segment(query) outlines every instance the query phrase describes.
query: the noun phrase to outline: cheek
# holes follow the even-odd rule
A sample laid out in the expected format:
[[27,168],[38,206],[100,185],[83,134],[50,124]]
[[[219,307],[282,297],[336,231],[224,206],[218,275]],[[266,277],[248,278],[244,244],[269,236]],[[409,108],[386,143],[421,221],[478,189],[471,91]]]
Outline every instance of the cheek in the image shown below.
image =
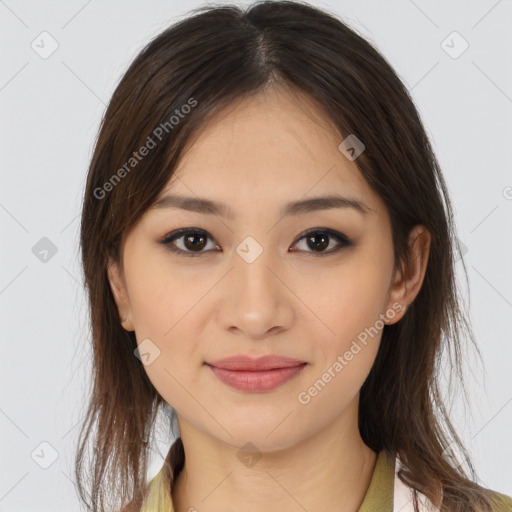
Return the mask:
[[187,411],[192,406],[188,389],[194,389],[199,383],[202,361],[199,347],[198,314],[201,305],[194,306],[198,299],[180,296],[179,298],[158,288],[154,288],[153,293],[145,300],[141,299],[136,305],[137,311],[136,326],[137,344],[149,342],[143,340],[151,339],[150,349],[155,351],[156,356],[149,365],[144,364],[144,369],[153,385],[168,404],[180,411]]
[[148,242],[141,241],[138,248],[133,242],[129,255],[126,260],[126,274],[127,285],[130,292],[130,300],[138,336],[153,337],[164,342],[172,337],[175,330],[199,300],[201,290],[196,286],[191,284],[186,272],[180,272],[179,266],[174,266],[169,263],[169,258],[164,251],[147,248]]
[[[145,370],[153,384],[165,399],[170,399],[183,392],[179,382],[184,384],[190,377],[189,365],[198,358],[197,346],[199,337],[197,333],[200,328],[201,297],[209,290],[203,282],[200,286],[191,286],[185,274],[172,269],[161,255],[152,256],[140,250],[132,252],[126,266],[126,277],[133,317],[136,328],[137,343],[141,346],[139,351],[147,347],[151,357],[151,363],[144,366]],[[132,269],[131,275],[127,269]]]
[[373,366],[379,347],[384,324],[380,318],[384,295],[380,290],[379,273],[362,273],[354,272],[342,272],[344,278],[330,283],[329,293],[323,295],[315,291],[314,298],[310,293],[311,303],[315,305],[314,312],[322,321],[316,319],[305,323],[309,340],[315,340],[315,357],[308,379],[297,398],[301,404],[307,404],[309,413],[321,421],[327,421],[348,406],[357,394]]
[[[386,293],[390,275],[386,265],[374,259],[367,258],[359,254],[349,262],[316,274],[313,279],[303,280],[298,295],[316,318],[311,324],[324,339],[331,339],[329,346],[336,346],[340,348],[365,329],[374,325],[383,311],[386,301]],[[333,345],[333,339],[338,341]]]
[[[316,378],[333,383],[327,386],[331,390],[323,395],[326,400],[331,393],[339,398],[343,396],[349,399],[357,392],[370,370],[377,354],[384,325],[381,315],[384,311],[391,268],[390,258],[384,257],[376,259],[374,250],[360,251],[341,265],[315,275],[314,282],[303,283],[299,295],[312,311],[306,314],[313,319],[304,323],[309,339],[315,340],[317,365],[311,369]],[[330,371],[330,375],[321,376]],[[331,378],[334,373],[337,378]]]

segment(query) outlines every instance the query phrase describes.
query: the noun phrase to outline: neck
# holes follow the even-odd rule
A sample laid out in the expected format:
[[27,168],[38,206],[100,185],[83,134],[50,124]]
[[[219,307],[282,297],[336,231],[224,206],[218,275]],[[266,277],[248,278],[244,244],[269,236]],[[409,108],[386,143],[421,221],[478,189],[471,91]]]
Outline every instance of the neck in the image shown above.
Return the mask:
[[321,512],[334,509],[339,512],[355,512],[359,509],[369,485],[375,466],[377,454],[362,442],[357,425],[357,403],[324,429],[283,449],[257,452],[258,461],[248,459],[244,465],[239,458],[240,448],[229,445],[195,428],[183,418],[179,419],[180,431],[185,451],[185,464],[176,481],[172,497],[175,512],[187,512],[197,510],[204,512],[232,511],[257,512],[275,512],[283,510],[302,512]]

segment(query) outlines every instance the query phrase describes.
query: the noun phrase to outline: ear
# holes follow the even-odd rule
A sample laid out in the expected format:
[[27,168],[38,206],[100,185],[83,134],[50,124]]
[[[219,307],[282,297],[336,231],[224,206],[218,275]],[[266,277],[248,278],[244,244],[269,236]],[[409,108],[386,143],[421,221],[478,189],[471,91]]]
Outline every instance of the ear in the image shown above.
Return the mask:
[[408,252],[406,258],[401,267],[396,270],[394,280],[389,292],[388,303],[388,312],[394,311],[394,316],[389,315],[385,322],[387,324],[392,324],[397,322],[404,316],[408,306],[412,303],[419,292],[423,282],[427,266],[429,254],[431,238],[431,234],[425,226],[421,225],[416,225],[411,231],[409,235]]
[[126,283],[124,277],[123,272],[118,263],[110,256],[108,260],[107,270],[109,283],[117,306],[120,318],[120,322],[125,330],[130,331],[134,331],[131,307],[127,291]]

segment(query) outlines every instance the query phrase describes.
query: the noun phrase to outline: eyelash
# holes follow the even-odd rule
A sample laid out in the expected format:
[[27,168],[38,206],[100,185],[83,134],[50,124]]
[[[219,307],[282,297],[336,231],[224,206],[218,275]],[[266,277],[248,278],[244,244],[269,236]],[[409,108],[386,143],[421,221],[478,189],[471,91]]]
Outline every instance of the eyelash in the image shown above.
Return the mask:
[[[200,251],[196,252],[179,249],[172,245],[174,241],[180,238],[187,234],[192,235],[199,235],[208,239],[210,238],[209,234],[205,231],[197,228],[181,228],[166,235],[160,242],[161,244],[165,245],[170,252],[186,257],[196,257],[208,252],[210,251]],[[321,257],[334,254],[338,252],[345,247],[353,246],[354,244],[343,234],[331,229],[325,228],[315,228],[300,235],[296,243],[300,242],[304,238],[317,234],[324,234],[330,239],[332,238],[343,244],[334,249],[324,252],[305,251],[315,257]]]

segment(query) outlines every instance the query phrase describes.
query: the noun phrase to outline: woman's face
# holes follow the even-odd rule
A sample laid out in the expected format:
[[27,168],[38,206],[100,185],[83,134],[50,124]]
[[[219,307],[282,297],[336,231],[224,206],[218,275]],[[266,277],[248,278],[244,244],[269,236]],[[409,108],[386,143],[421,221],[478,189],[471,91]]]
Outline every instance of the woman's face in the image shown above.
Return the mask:
[[[400,320],[407,301],[393,266],[392,232],[386,207],[361,176],[354,161],[350,161],[338,148],[342,140],[306,99],[272,91],[240,102],[210,123],[187,152],[160,198],[172,195],[191,199],[188,210],[170,205],[170,200],[150,209],[122,241],[123,270],[112,264],[110,280],[121,315],[127,316],[124,328],[135,331],[147,375],[163,398],[177,410],[179,421],[230,445],[239,447],[250,441],[261,450],[283,449],[308,437],[356,410],[360,389],[376,357],[386,314],[388,324]],[[238,355],[256,358],[265,355],[285,356],[306,364],[291,370],[271,370],[255,373],[212,370],[208,363]],[[361,205],[358,209],[340,201],[327,209],[321,200],[287,210],[285,205],[330,196],[342,196]],[[201,198],[221,205],[215,214],[195,207]],[[221,373],[229,379],[253,383],[253,387],[240,389],[220,378]],[[185,229],[170,242],[169,233]]]

